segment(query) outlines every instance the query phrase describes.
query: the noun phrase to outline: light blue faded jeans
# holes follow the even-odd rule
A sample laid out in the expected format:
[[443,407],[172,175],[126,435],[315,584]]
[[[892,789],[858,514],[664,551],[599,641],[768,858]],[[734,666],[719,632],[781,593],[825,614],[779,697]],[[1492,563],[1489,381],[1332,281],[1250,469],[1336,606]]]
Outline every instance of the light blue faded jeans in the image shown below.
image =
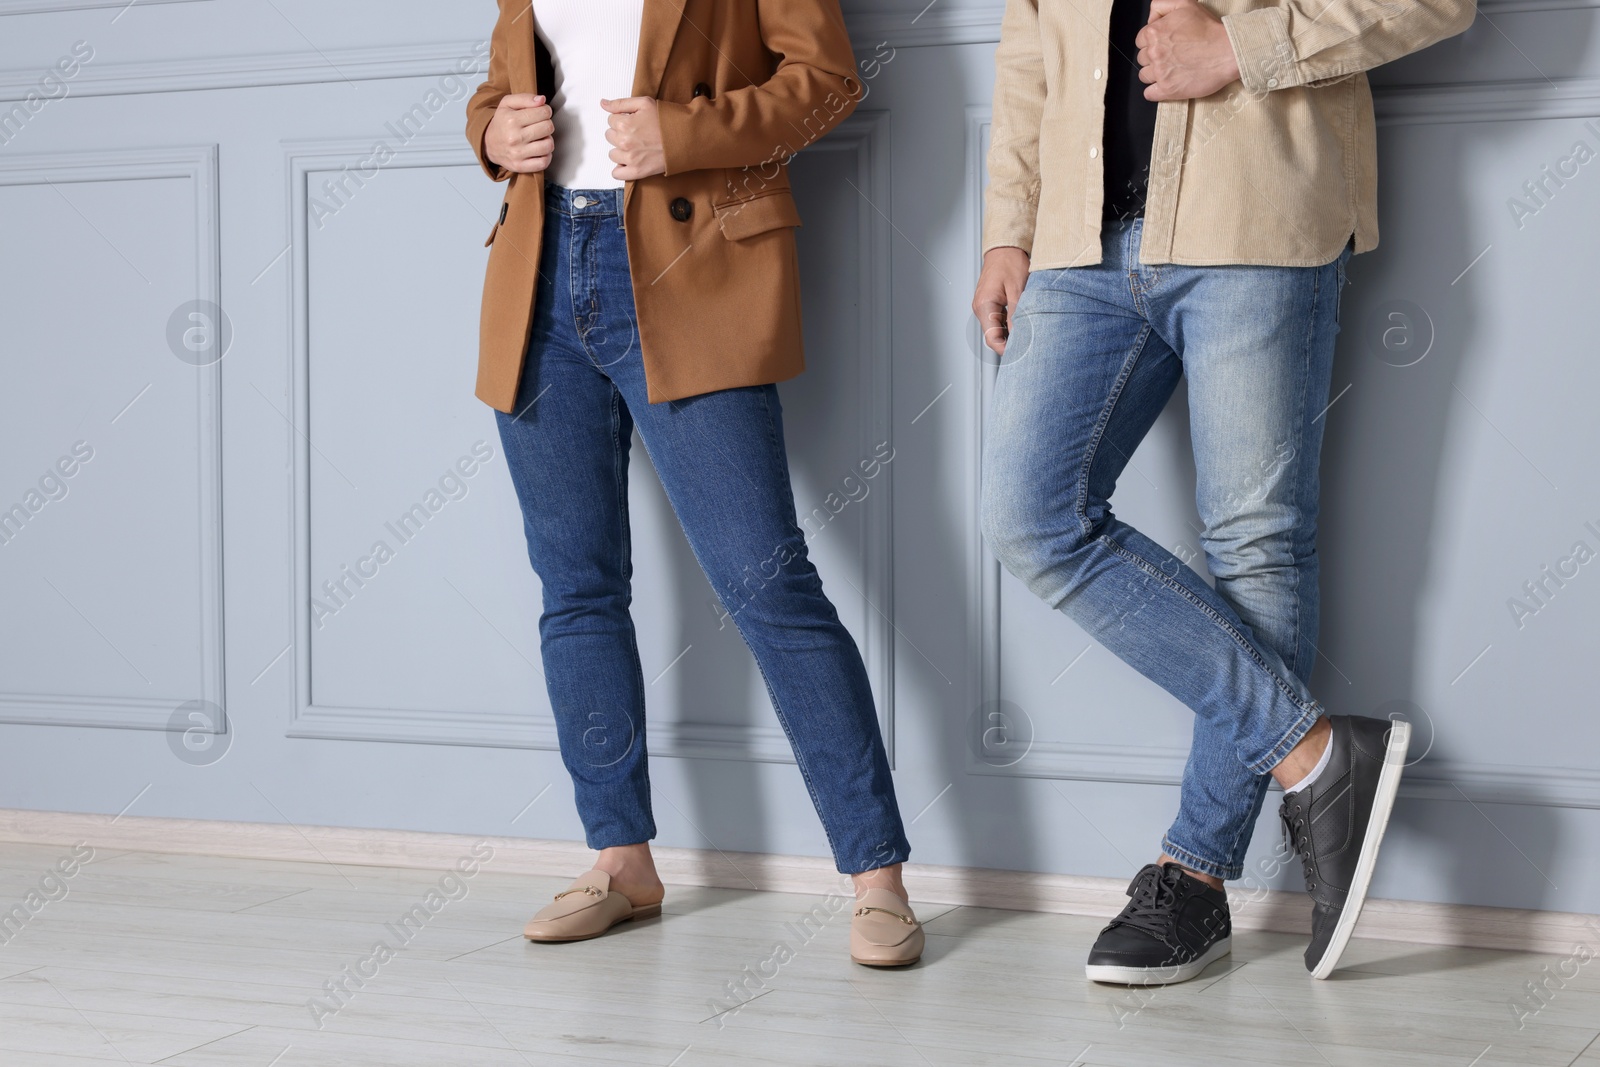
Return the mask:
[[[1105,224],[1100,265],[1033,272],[1017,307],[998,376],[984,449],[982,512],[985,539],[1003,564],[1036,594],[1195,712],[1192,747],[1182,780],[1180,813],[1163,841],[1164,852],[1194,870],[1227,879],[1238,879],[1272,769],[1302,737],[1322,711],[1305,684],[1317,656],[1318,566],[1315,543],[1319,491],[1318,464],[1348,251],[1323,267],[1140,265],[1138,255],[1142,219]],[[1166,549],[1113,515],[1109,502],[1119,476],[1182,378],[1186,376],[1203,548],[1215,589]]]

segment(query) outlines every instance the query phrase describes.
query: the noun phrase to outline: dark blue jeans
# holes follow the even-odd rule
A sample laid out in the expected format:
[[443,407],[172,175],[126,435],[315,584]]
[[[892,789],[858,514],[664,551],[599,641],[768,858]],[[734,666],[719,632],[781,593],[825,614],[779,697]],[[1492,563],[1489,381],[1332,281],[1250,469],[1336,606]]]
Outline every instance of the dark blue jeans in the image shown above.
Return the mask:
[[[637,430],[698,561],[756,659],[842,873],[856,873],[904,861],[909,852],[864,666],[856,645],[825,594],[796,520],[776,388],[772,385],[727,390],[655,405],[648,402],[621,211],[621,191],[573,191],[549,184],[541,276],[524,374],[513,415],[498,414],[501,437],[522,510],[531,561],[543,585],[542,657],[563,760],[572,778],[588,844],[595,849],[644,842],[655,837],[645,745],[645,686],[630,612],[631,570],[627,483],[631,436]],[[708,322],[706,344],[716,344],[714,324]]]

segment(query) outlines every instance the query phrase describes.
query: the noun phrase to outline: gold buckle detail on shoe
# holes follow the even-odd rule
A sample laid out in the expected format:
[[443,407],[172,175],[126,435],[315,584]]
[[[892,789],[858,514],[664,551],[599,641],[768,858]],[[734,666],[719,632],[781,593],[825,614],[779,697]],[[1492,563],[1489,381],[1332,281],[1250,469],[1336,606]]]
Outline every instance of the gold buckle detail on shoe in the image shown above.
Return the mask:
[[565,896],[575,893],[582,892],[596,897],[600,897],[604,895],[603,891],[596,887],[588,885],[575,889],[570,889],[562,892],[555,895],[554,900],[560,900]]
[[889,909],[873,906],[862,906],[855,909],[854,916],[862,916],[870,912],[879,912],[891,915],[906,924],[916,926],[916,921],[908,916],[895,912]]

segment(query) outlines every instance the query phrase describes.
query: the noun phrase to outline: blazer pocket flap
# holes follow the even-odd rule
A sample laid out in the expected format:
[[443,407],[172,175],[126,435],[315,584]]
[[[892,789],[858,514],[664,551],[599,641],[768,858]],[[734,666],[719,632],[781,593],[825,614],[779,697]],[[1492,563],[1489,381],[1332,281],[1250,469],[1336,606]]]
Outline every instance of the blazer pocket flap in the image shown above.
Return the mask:
[[760,197],[719,206],[714,211],[725,237],[730,240],[740,240],[785,227],[793,228],[802,225],[793,196],[785,190]]

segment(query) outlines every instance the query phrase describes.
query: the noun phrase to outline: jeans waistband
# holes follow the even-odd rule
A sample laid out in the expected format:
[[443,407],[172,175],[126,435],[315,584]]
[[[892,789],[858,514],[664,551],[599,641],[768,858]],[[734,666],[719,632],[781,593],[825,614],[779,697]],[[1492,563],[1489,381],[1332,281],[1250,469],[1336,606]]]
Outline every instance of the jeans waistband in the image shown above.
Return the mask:
[[571,216],[621,216],[624,188],[597,190],[572,190],[547,181],[545,187],[546,209],[550,211]]
[[1139,261],[1139,250],[1144,220],[1142,215],[1123,220],[1103,220],[1102,225],[1102,266],[1112,269],[1121,270],[1137,266]]

